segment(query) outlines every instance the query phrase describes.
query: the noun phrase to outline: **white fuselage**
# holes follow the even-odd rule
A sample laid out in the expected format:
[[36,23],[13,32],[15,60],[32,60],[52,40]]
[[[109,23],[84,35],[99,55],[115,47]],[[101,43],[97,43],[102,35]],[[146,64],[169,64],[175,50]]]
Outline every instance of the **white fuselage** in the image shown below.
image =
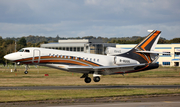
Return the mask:
[[[71,71],[67,68],[70,66],[115,66],[127,64],[136,64],[140,63],[138,62],[135,60],[134,60],[127,58],[115,56],[110,56],[93,54],[78,52],[74,52],[51,49],[39,48],[29,47],[31,48],[23,48],[21,51],[6,55],[4,58],[5,58],[12,61],[27,64],[31,64],[35,65],[46,66],[64,70]],[[82,71],[79,71],[79,73],[82,73]],[[116,69],[115,71],[117,71]],[[120,71],[119,69],[118,71]],[[112,73],[114,73],[113,71]]]

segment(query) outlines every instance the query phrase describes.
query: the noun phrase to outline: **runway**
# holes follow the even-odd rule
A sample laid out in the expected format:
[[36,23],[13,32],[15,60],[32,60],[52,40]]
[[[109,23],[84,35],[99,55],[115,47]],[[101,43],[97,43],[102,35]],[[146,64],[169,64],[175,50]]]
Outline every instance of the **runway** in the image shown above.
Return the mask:
[[81,105],[72,105],[60,106],[62,105],[58,106],[47,106],[50,107],[179,107],[180,102],[178,101],[174,102],[136,102],[122,103],[109,103],[95,104]]
[[0,90],[65,90],[69,89],[67,90],[82,89],[114,89],[129,88],[152,88],[163,89],[176,88],[180,88],[180,85],[132,85],[122,86],[118,85],[110,86],[102,86],[94,85],[92,86],[24,86],[8,87],[0,87]]

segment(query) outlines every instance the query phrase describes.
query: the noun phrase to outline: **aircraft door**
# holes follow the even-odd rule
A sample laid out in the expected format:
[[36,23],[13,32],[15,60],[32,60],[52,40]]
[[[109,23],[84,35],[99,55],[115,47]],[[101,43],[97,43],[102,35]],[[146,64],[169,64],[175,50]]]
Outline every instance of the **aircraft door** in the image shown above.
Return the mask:
[[40,54],[41,56],[40,50],[36,49],[34,49],[33,52],[33,58],[32,63],[35,64],[39,64],[40,60]]

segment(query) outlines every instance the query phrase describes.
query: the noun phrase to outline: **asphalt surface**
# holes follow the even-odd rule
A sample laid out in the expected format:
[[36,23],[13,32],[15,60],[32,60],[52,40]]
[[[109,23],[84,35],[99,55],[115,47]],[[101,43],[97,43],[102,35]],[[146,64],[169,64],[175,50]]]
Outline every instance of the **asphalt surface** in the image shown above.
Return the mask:
[[82,105],[70,105],[66,106],[68,105],[64,106],[47,106],[50,107],[178,107],[180,106],[180,102],[179,101],[177,102],[138,102],[124,103],[110,103],[96,104]]
[[117,85],[113,86],[24,86],[8,87],[0,87],[0,90],[63,90],[67,89],[65,90],[70,89],[68,90],[72,89],[70,90],[75,89],[114,89],[129,88],[152,88],[163,89],[164,87],[164,89],[168,88],[166,89],[173,88],[180,88],[180,85],[136,85],[120,86]]

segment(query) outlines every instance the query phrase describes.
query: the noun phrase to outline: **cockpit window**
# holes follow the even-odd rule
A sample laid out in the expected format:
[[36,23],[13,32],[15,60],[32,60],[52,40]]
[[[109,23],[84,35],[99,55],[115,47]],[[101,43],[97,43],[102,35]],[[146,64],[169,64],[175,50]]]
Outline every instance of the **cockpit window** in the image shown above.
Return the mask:
[[17,52],[24,52],[24,49],[21,49]]
[[29,50],[25,50],[24,52],[31,52]]

